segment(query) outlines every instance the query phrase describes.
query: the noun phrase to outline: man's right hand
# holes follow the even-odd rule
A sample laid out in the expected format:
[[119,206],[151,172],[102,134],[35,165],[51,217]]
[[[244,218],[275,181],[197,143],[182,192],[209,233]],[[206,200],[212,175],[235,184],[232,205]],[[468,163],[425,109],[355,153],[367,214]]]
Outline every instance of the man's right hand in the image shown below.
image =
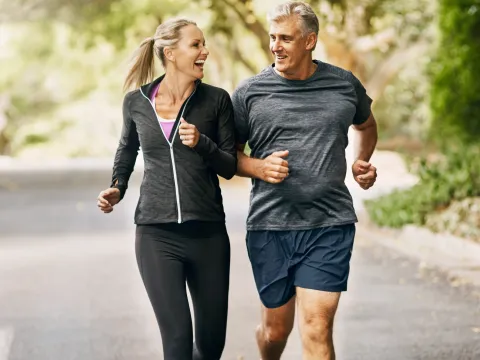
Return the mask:
[[269,183],[276,184],[281,182],[289,175],[288,163],[285,159],[289,153],[288,149],[283,151],[278,151],[273,153],[261,161],[257,169],[257,177],[262,180]]
[[113,206],[117,204],[120,200],[120,190],[116,188],[108,188],[100,193],[97,199],[97,205],[100,209],[102,211],[105,213],[109,213],[113,211]]

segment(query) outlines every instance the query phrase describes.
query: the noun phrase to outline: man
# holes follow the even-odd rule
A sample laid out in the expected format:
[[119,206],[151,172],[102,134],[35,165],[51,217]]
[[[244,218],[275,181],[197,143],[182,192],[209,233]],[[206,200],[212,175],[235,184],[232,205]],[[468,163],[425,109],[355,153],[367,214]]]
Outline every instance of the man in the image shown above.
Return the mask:
[[[354,239],[356,218],[350,194],[345,184],[346,168],[345,149],[348,142],[348,128],[353,125],[358,138],[352,170],[356,182],[364,189],[370,188],[376,180],[376,169],[369,161],[377,142],[377,126],[370,109],[372,101],[361,84],[351,72],[313,59],[312,54],[317,42],[318,20],[310,5],[300,2],[289,2],[276,8],[269,14],[271,50],[276,62],[259,74],[243,82],[232,94],[239,147],[237,175],[252,178],[253,183],[250,208],[247,223],[247,248],[262,305],[262,321],[255,332],[262,360],[279,360],[293,326],[296,302],[299,312],[299,325],[303,347],[303,360],[335,359],[332,337],[333,323],[341,292],[346,291],[351,253]],[[251,150],[250,156],[246,156],[243,151],[247,141]]]

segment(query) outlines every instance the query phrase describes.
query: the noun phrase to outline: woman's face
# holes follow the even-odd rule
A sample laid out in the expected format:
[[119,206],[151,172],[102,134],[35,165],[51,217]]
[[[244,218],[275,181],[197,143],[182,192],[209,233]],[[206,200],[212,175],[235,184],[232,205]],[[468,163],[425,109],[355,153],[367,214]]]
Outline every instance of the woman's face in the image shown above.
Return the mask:
[[202,32],[196,25],[189,25],[184,27],[180,31],[181,37],[175,48],[171,49],[171,54],[175,60],[172,63],[177,70],[194,79],[202,79],[204,75],[204,64],[209,54],[208,50],[205,46],[205,40]]

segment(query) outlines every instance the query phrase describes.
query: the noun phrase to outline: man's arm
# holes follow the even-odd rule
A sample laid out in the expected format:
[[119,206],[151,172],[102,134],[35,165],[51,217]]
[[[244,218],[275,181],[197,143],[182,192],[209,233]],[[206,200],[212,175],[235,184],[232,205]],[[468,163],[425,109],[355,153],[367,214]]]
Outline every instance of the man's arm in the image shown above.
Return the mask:
[[377,177],[377,170],[369,161],[375,149],[378,138],[376,120],[371,112],[370,115],[366,121],[361,124],[353,125],[353,127],[356,131],[354,143],[354,162],[352,166],[352,172],[355,180],[362,188],[366,190],[373,186]]
[[288,156],[288,151],[279,151],[275,152],[263,159],[258,159],[248,156],[244,153],[245,145],[249,138],[250,133],[249,118],[249,112],[247,107],[247,103],[245,99],[245,93],[248,88],[244,83],[238,87],[232,94],[232,100],[235,116],[234,116],[236,131],[237,147],[237,167],[236,174],[239,176],[262,180],[274,184],[282,182],[288,175],[288,162],[282,158]]
[[261,160],[252,158],[246,155],[244,151],[245,149],[245,144],[237,144],[237,171],[236,175],[242,177],[254,178],[259,179],[257,170],[260,165]]
[[371,112],[370,115],[366,121],[361,124],[357,125],[353,125],[354,130],[356,130],[355,134],[354,149],[354,161],[361,160],[365,162],[369,162],[372,155],[375,149],[377,142],[378,136],[376,120]]
[[288,156],[288,151],[279,151],[275,152],[266,158],[264,159],[258,159],[247,156],[244,152],[245,144],[237,144],[237,176],[259,179],[274,184],[282,182],[288,175],[288,162],[282,158]]

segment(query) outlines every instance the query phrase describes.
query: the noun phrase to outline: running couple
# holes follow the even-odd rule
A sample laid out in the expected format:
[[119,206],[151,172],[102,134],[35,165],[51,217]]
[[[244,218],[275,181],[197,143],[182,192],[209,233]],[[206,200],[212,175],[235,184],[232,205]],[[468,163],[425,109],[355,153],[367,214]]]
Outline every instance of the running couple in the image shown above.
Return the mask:
[[[167,21],[159,26],[154,35],[141,44],[136,61],[125,81],[126,88],[136,87],[125,96],[123,107],[124,123],[114,162],[111,187],[99,194],[98,205],[104,213],[109,213],[125,194],[140,146],[144,155],[145,171],[135,214],[136,232],[136,253],[140,273],[157,319],[161,333],[165,360],[220,359],[224,348],[227,323],[230,259],[230,247],[218,176],[229,179],[236,175],[252,178],[251,202],[247,222],[247,249],[262,307],[261,322],[255,331],[261,360],[280,359],[293,325],[297,306],[304,359],[335,359],[332,335],[334,319],[341,292],[346,291],[350,261],[357,220],[345,179],[347,169],[345,153],[350,125],[356,130],[355,160],[352,169],[355,180],[364,189],[370,188],[376,180],[376,169],[369,162],[377,141],[376,123],[371,112],[371,101],[362,85],[351,72],[313,59],[319,28],[317,17],[309,5],[301,2],[289,2],[276,7],[269,15],[270,48],[275,61],[260,73],[242,82],[230,97],[225,90],[201,82],[208,53],[202,31],[192,21],[181,19]],[[165,70],[164,75],[152,81],[154,57],[159,58]],[[194,335],[187,296],[186,283],[191,294],[195,319]],[[247,141],[251,150],[250,157],[243,153]]]

